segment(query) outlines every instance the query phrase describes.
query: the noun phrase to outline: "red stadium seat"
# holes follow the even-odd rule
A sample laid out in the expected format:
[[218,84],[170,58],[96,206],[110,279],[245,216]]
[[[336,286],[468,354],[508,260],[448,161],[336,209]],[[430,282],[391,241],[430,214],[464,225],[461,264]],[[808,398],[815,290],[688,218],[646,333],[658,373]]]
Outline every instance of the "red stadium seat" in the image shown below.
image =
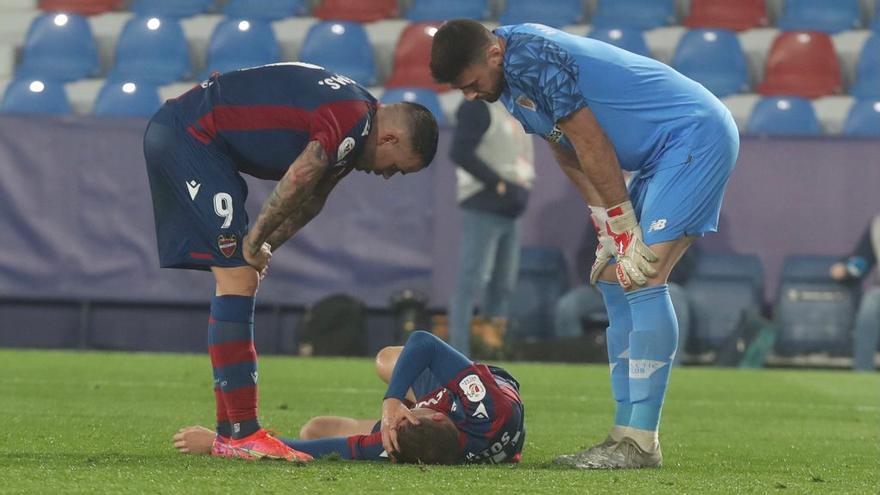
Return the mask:
[[120,9],[123,5],[123,0],[40,0],[39,4],[39,8],[44,11],[53,12],[63,12],[84,15],[95,15]]
[[397,0],[360,0],[356,1],[346,0],[323,0],[319,6],[315,9],[314,14],[317,17],[324,20],[335,20],[357,22],[372,22],[387,18],[398,16],[398,11]]
[[761,95],[788,95],[815,98],[842,92],[842,80],[839,62],[830,36],[824,32],[806,31],[781,32],[774,40],[768,54],[764,80],[757,90]]
[[739,31],[768,25],[768,21],[765,4],[765,0],[742,0],[738,2],[732,2],[728,0],[692,0],[689,15],[682,21],[683,25],[693,28],[721,28]]
[[396,44],[392,74],[385,83],[385,87],[418,87],[429,88],[439,92],[450,90],[450,85],[436,83],[431,75],[429,66],[431,49],[433,37],[441,23],[424,22],[409,24],[402,32]]

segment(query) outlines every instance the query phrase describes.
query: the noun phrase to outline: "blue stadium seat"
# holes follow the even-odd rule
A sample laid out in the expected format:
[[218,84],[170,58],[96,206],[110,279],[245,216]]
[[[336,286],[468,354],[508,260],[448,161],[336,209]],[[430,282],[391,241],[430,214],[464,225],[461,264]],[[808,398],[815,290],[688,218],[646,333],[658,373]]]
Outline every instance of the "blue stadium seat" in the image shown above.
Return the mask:
[[880,33],[880,2],[876,2],[875,7],[871,29],[876,33]]
[[720,350],[730,338],[735,335],[745,312],[750,311],[758,312],[760,305],[754,296],[754,291],[751,281],[746,278],[702,278],[696,277],[688,281],[686,288],[690,300],[691,314],[691,334],[689,338],[689,350],[700,353]]
[[92,115],[103,116],[134,117],[150,117],[160,108],[161,102],[157,87],[150,84],[128,81],[106,81],[98,94],[92,111]]
[[860,14],[858,0],[785,0],[782,17],[778,20],[777,24],[780,29],[790,31],[821,31],[829,33],[834,33],[846,30],[855,29],[860,26]]
[[720,29],[695,29],[685,33],[678,43],[671,65],[684,75],[700,83],[718,97],[722,97],[749,90],[746,58],[736,34],[732,31]]
[[115,64],[107,79],[117,80],[135,80],[160,85],[184,79],[191,74],[191,68],[187,42],[179,22],[174,18],[134,17],[128,21],[124,27],[116,46]]
[[[676,20],[673,0],[600,0],[596,11],[592,17],[591,24],[595,27],[626,27],[640,29],[650,29],[666,25],[674,24]],[[543,5],[545,2],[534,2],[538,5]]]
[[205,12],[211,9],[214,3],[214,0],[134,0],[131,9],[137,16],[176,17],[178,18],[191,16]]
[[488,0],[414,0],[411,6],[405,15],[406,19],[416,22],[429,21],[443,21],[458,18],[466,18],[480,20],[487,18],[490,13],[490,6]]
[[353,22],[345,22],[325,21],[313,24],[308,31],[298,58],[304,62],[315,64],[323,67],[330,71],[344,75],[353,79],[362,85],[369,86],[376,84],[377,80],[377,74],[372,47],[365,29],[361,24]]
[[418,88],[396,87],[394,88],[386,88],[381,98],[381,103],[392,103],[404,101],[418,103],[428,108],[433,114],[439,125],[445,125],[448,123],[439,101],[438,94],[433,90],[426,88]]
[[34,114],[71,114],[71,107],[62,82],[47,80],[40,80],[29,78],[17,78],[7,86],[2,103],[0,107],[0,112],[5,113]]
[[731,252],[700,251],[692,276],[699,278],[718,279],[745,279],[749,281],[755,293],[755,299],[759,301],[763,299],[765,274],[763,264],[760,257],[755,253],[743,254]]
[[308,13],[308,4],[307,0],[230,0],[224,7],[223,12],[229,17],[238,17],[252,19],[257,19],[278,20],[287,17],[304,15]]
[[844,123],[842,133],[847,136],[864,137],[880,137],[880,98],[874,99],[856,100],[850,109]]
[[786,356],[816,352],[825,352],[836,355],[848,355],[851,351],[850,336],[855,310],[856,295],[852,289],[832,280],[829,274],[830,266],[839,258],[835,256],[809,255],[789,255],[784,261],[780,279],[778,296],[775,308],[775,318],[778,328],[776,343],[776,353]]
[[880,34],[876,33],[871,35],[864,44],[860,53],[857,65],[855,83],[850,89],[850,94],[857,98],[875,98],[880,97]]
[[53,13],[45,13],[34,19],[29,28],[25,38],[23,50],[23,59],[16,72],[17,77],[32,77],[68,81],[79,79],[95,74],[99,69],[96,45],[90,25],[85,17],[73,14]]
[[278,62],[280,58],[280,49],[271,24],[268,20],[260,19],[245,20],[240,18],[227,18],[217,24],[212,34],[207,51],[207,60],[206,67],[199,79],[205,79],[214,71],[223,73],[242,68],[258,66]]
[[587,37],[605,42],[634,53],[645,56],[650,57],[650,52],[645,39],[643,31],[639,29],[623,28],[609,28],[595,27],[588,33]]
[[763,299],[764,277],[763,265],[757,254],[746,254],[704,251],[697,258],[697,262],[692,275],[685,286],[691,301],[692,315],[692,328],[690,342],[696,352],[719,350],[736,331],[745,311],[759,311]]
[[769,97],[760,99],[751,112],[747,125],[747,133],[786,136],[819,136],[822,132],[814,108],[809,100],[797,97]]
[[503,25],[523,23],[527,22],[538,23],[558,28],[566,25],[579,23],[583,21],[583,6],[580,0],[507,0],[506,5],[499,18],[499,23]]
[[550,337],[553,332],[553,314],[556,302],[568,289],[568,281],[567,264],[563,253],[559,248],[541,247],[524,247],[521,251],[520,264],[517,284],[510,302],[510,322],[508,335],[517,339]]

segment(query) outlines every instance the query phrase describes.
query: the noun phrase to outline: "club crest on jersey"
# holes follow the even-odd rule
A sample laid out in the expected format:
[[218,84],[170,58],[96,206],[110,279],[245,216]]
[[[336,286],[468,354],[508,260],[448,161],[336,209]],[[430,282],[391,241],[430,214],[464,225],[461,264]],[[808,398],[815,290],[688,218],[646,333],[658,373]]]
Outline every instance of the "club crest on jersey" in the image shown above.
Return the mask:
[[237,249],[237,238],[235,234],[220,234],[217,239],[219,251],[227,258],[232,257],[235,253]]
[[340,144],[338,148],[338,152],[337,161],[341,161],[353,150],[355,146],[355,142],[354,138],[350,137],[346,137]]
[[536,104],[532,100],[527,97],[523,95],[519,95],[515,100],[517,104],[527,109],[532,111],[536,111]]
[[459,386],[462,391],[471,402],[480,402],[486,396],[486,388],[477,375],[472,374],[465,377],[460,381]]

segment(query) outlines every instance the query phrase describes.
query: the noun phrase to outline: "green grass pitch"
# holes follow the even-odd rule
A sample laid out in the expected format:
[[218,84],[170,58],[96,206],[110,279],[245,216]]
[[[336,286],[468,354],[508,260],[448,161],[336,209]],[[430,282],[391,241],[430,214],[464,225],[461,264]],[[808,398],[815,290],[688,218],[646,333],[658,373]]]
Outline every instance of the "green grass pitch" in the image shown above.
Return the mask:
[[[206,355],[184,355],[0,350],[0,493],[345,493],[491,494],[498,493],[793,493],[877,494],[880,483],[880,374],[803,371],[748,371],[693,368],[675,369],[663,415],[662,441],[665,466],[660,470],[588,472],[558,468],[549,463],[556,456],[602,439],[610,422],[612,408],[606,367],[510,363],[506,367],[522,382],[528,430],[523,462],[516,466],[422,467],[326,460],[298,466],[277,462],[256,463],[176,454],[169,439],[180,426],[198,423],[211,426],[213,408],[209,359]],[[261,418],[267,427],[292,436],[311,415],[333,414],[376,418],[383,389],[367,359],[302,359],[269,356],[260,360]]]

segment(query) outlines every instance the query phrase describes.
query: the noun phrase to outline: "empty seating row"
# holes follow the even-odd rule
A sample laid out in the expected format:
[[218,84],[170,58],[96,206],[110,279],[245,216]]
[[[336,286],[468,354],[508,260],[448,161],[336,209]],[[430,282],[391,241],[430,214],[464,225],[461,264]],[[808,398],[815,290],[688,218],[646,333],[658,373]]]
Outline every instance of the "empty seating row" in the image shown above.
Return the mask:
[[[790,95],[811,98],[842,92],[843,84],[840,63],[829,35],[819,32],[781,32],[775,38],[767,56],[765,78],[756,90],[763,95]],[[27,34],[21,63],[16,74],[22,77],[40,77],[67,81],[96,75],[98,70],[97,49],[87,20],[82,15],[48,14],[35,19]],[[162,84],[189,78],[191,71],[190,57],[184,32],[177,20],[152,17],[133,17],[125,25],[116,46],[115,64],[108,77],[112,79],[130,78]],[[678,42],[671,65],[721,97],[750,90],[747,58],[735,33],[724,29],[696,29],[686,32]],[[366,85],[379,84],[377,66],[369,37],[361,24],[349,22],[317,22],[310,26],[298,58],[344,74]],[[198,76],[203,79],[208,73],[281,61],[281,52],[271,22],[257,19],[226,18],[215,26],[208,46],[206,67]],[[433,83],[428,70],[431,37],[436,30],[437,23],[413,23],[403,29],[395,50],[394,71],[385,86],[420,86],[439,90],[443,88]],[[880,34],[875,34],[863,44],[851,93],[863,98],[880,96]],[[644,55],[650,54],[640,31],[597,28],[590,30],[589,36]]]
[[[411,21],[440,21],[456,18],[491,19],[496,6],[500,10],[496,20],[502,24],[536,22],[556,27],[587,22],[598,27],[604,27],[648,29],[678,23],[675,0],[598,0],[589,16],[582,0],[506,0],[500,3],[487,0],[410,0],[402,17]],[[218,11],[231,16],[270,19],[312,14],[321,19],[360,22],[369,22],[398,16],[400,12],[397,0],[322,0],[311,13],[309,0],[229,0],[219,8],[213,0],[134,0],[130,8],[139,15],[182,17]],[[785,0],[777,25],[783,30],[814,30],[832,33],[862,27],[862,14],[859,0]],[[695,28],[721,28],[740,30],[769,25],[765,0],[690,0],[688,14],[680,21],[684,25]],[[40,0],[40,8],[47,11],[63,11],[88,15],[115,10],[122,7],[122,0]],[[880,16],[874,15],[874,25],[880,25]]]

